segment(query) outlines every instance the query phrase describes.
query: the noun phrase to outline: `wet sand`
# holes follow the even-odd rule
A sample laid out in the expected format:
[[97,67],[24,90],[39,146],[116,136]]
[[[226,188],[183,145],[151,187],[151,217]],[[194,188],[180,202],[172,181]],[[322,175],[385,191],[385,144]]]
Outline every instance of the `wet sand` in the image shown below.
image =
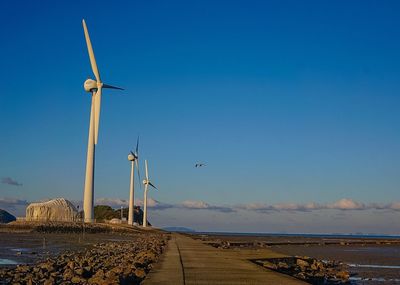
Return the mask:
[[350,273],[353,274],[353,280],[362,279],[381,279],[368,281],[368,284],[400,284],[400,245],[368,245],[364,246],[354,245],[336,245],[314,246],[304,246],[283,245],[270,247],[275,251],[292,255],[309,256],[320,259],[334,260],[338,260],[350,265],[349,268]]

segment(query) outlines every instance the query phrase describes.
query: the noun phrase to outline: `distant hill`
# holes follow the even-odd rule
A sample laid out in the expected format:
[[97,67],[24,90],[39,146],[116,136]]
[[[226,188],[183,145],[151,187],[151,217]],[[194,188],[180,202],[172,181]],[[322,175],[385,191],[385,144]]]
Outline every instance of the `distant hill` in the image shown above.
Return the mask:
[[193,229],[184,227],[165,227],[162,229],[167,231],[174,232],[188,232],[186,233],[193,232],[197,232]]
[[7,211],[0,209],[0,223],[8,223],[16,220],[16,217],[7,212]]
[[[114,218],[120,219],[121,217],[121,209],[114,209],[109,206],[105,205],[98,205],[94,207],[94,217],[96,221],[101,222],[105,220],[110,220]],[[134,210],[134,222],[140,224],[138,225],[142,225],[143,221],[143,212],[141,208],[135,205]],[[122,209],[123,217],[127,219],[128,217],[129,208],[124,208]],[[151,227],[151,225],[148,221],[148,225],[150,225]]]

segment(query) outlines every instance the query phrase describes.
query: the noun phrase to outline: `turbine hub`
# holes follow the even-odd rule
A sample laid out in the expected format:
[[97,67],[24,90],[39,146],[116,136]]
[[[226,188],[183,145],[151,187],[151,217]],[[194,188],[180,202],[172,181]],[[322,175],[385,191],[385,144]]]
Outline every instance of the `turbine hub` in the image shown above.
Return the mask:
[[128,156],[128,160],[131,161],[135,161],[136,157],[130,153]]
[[97,81],[96,81],[92,79],[87,79],[84,83],[84,88],[86,92],[93,92],[93,90],[97,90],[98,86],[98,85]]
[[148,184],[150,182],[148,180],[144,179],[143,182],[144,185]]

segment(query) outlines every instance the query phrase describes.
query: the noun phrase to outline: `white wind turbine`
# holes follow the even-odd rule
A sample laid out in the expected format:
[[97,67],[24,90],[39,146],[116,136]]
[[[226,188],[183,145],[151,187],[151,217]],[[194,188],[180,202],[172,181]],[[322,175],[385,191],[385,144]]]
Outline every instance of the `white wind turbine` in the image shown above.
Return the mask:
[[93,50],[85,20],[82,21],[82,22],[92,70],[95,76],[96,80],[88,79],[84,82],[84,87],[85,91],[91,93],[92,97],[89,132],[88,145],[86,169],[84,192],[84,199],[83,203],[84,217],[84,222],[94,222],[94,217],[93,205],[94,203],[94,173],[95,151],[95,146],[98,142],[98,136],[100,112],[102,88],[106,88],[124,90],[121,88],[112,86],[102,83],[96,62]]
[[134,154],[131,150],[128,156],[128,160],[131,161],[131,165],[130,186],[130,192],[129,203],[128,224],[133,226],[134,222],[134,169],[136,164],[138,175],[139,181],[140,183],[140,175],[138,163],[139,156],[138,155],[139,138],[138,136],[135,152]]
[[144,200],[143,219],[143,227],[147,227],[147,195],[148,187],[149,185],[155,189],[158,189],[150,182],[148,174],[148,169],[147,160],[145,160],[145,173],[146,177],[143,181],[144,187],[145,185],[144,196]]

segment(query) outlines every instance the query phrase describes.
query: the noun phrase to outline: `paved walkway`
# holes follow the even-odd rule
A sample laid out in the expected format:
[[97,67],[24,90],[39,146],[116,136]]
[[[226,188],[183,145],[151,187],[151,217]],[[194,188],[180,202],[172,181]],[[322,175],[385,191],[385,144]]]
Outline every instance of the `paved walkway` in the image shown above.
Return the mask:
[[263,258],[276,257],[283,256],[267,249],[257,250],[228,250],[218,249],[204,244],[200,241],[178,234],[172,234],[172,238],[169,242],[167,250],[160,261],[155,266],[142,284],[147,285],[166,284],[183,285],[224,284],[283,284],[287,285],[298,284],[308,284],[294,278],[261,267],[247,260],[251,258]]

